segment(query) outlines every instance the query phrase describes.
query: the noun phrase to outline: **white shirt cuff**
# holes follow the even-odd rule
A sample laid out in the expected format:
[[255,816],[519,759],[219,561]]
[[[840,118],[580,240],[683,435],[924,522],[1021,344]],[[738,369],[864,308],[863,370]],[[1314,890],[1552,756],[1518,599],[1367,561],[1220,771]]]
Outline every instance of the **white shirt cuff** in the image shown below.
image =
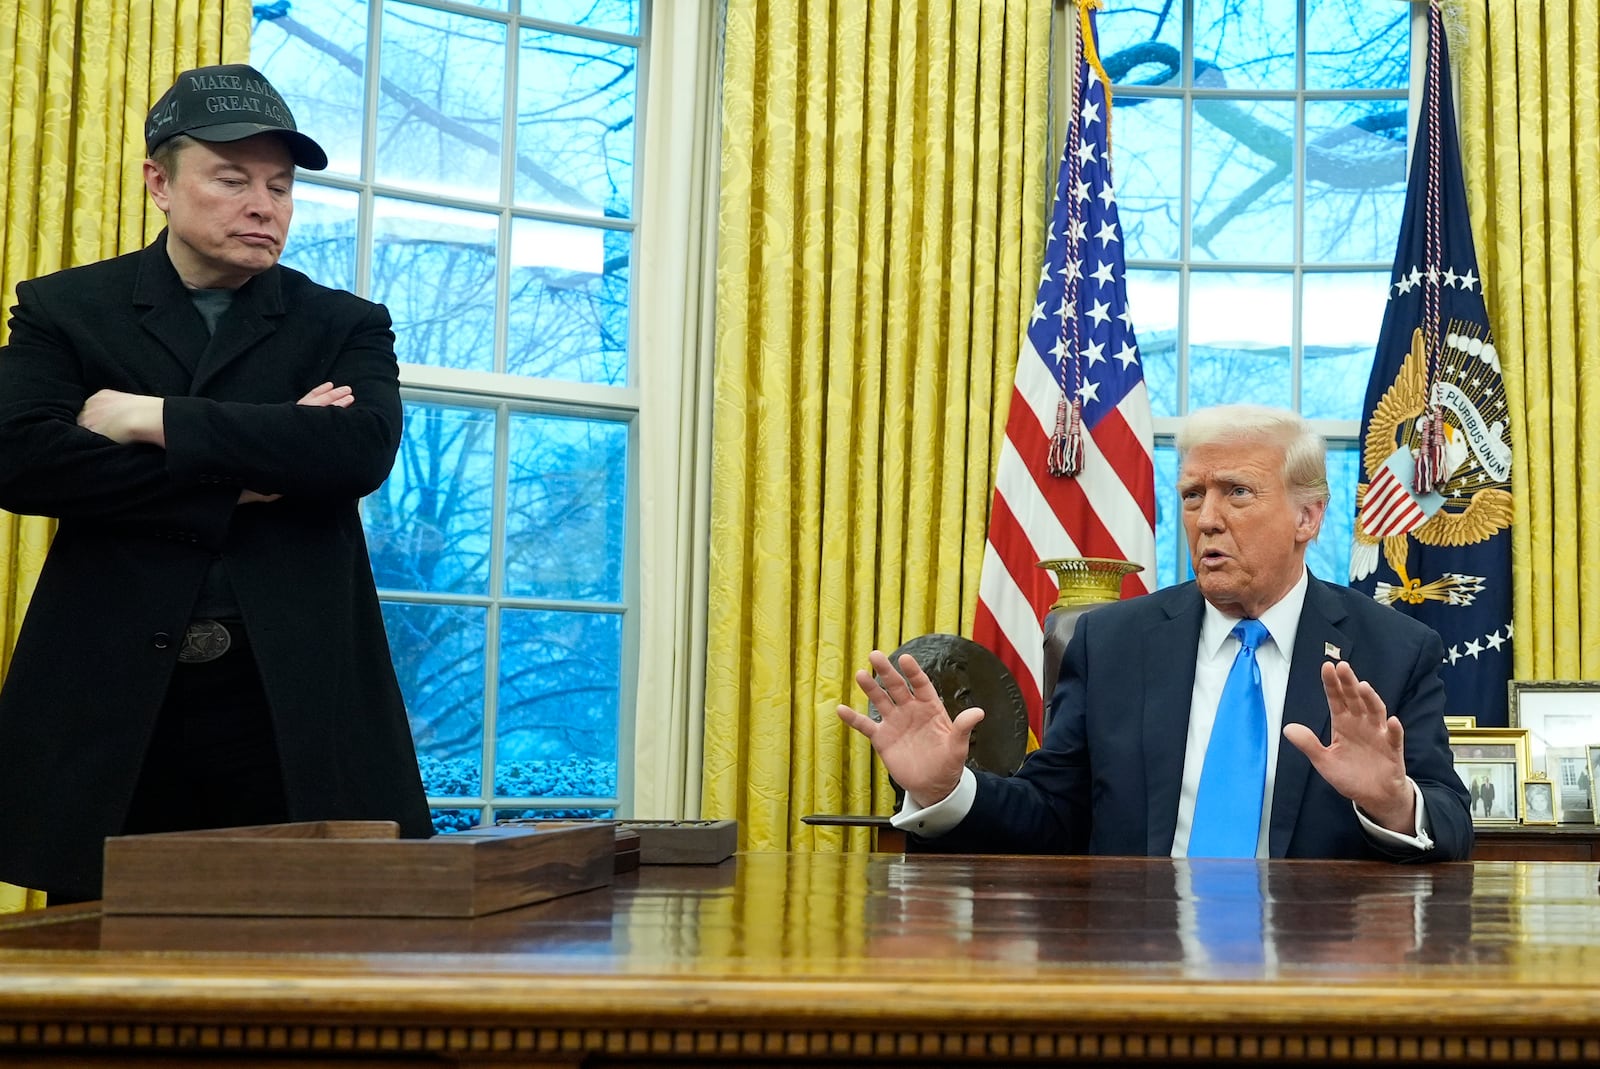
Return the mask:
[[1368,818],[1359,807],[1353,804],[1355,812],[1362,826],[1369,836],[1382,842],[1411,847],[1418,850],[1430,850],[1435,845],[1429,834],[1423,795],[1416,782],[1407,776],[1407,781],[1414,790],[1416,814],[1416,826],[1414,835],[1408,835],[1379,826]]
[[931,805],[919,808],[906,792],[900,811],[891,817],[891,825],[898,829],[908,831],[925,838],[932,838],[946,833],[958,825],[969,813],[975,801],[977,779],[971,769],[963,767],[959,784],[947,797]]

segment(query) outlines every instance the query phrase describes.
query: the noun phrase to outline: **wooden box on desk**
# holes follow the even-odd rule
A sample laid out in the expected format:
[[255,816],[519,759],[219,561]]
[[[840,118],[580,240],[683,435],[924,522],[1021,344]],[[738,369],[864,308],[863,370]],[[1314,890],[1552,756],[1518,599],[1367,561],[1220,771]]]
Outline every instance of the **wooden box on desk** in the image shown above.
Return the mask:
[[611,827],[517,828],[483,827],[427,839],[399,839],[397,824],[384,821],[321,821],[226,829],[113,837],[105,841],[104,913],[251,916],[476,917],[610,884],[614,873],[616,842]]
[[568,827],[600,822],[617,828],[620,871],[625,871],[621,862],[623,835],[631,836],[637,845],[633,868],[642,865],[720,864],[737,852],[738,824],[733,820],[615,820],[566,822],[521,818],[508,818],[501,821],[501,827]]

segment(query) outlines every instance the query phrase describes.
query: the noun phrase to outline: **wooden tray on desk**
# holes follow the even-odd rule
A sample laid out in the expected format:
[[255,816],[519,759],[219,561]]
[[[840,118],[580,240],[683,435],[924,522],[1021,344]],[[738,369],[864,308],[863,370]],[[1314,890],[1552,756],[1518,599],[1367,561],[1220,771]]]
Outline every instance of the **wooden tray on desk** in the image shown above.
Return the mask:
[[476,917],[606,885],[612,881],[619,844],[610,826],[480,827],[427,839],[399,839],[397,824],[384,821],[323,821],[107,838],[102,910],[107,914],[259,916],[384,917]]

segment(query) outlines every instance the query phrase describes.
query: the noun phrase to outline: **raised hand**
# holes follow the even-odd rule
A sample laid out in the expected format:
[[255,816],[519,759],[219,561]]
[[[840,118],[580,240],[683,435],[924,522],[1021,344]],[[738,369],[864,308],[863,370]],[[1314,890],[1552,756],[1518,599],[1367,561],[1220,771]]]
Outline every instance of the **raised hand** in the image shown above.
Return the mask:
[[836,709],[841,720],[869,739],[890,775],[920,808],[945,799],[957,787],[968,752],[971,734],[984,715],[980,708],[967,708],[952,720],[928,677],[911,654],[901,655],[897,672],[885,654],[875,649],[868,658],[873,671],[859,670],[855,679],[880,719],[874,719],[842,704]]
[[1385,704],[1370,684],[1358,679],[1348,662],[1324,662],[1321,672],[1331,716],[1330,744],[1324,748],[1313,732],[1303,724],[1285,724],[1283,736],[1305,754],[1322,777],[1341,794],[1359,806],[1375,824],[1403,834],[1415,833],[1415,792],[1406,775],[1404,755],[1404,731],[1399,719],[1388,715]]

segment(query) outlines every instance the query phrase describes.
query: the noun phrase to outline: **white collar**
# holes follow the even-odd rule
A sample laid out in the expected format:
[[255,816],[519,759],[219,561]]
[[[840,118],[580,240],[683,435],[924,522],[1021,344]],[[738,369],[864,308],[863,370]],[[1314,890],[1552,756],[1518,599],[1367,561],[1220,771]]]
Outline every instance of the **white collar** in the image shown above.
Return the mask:
[[[1298,582],[1281,598],[1258,617],[1272,639],[1272,645],[1286,664],[1290,659],[1308,587],[1308,571],[1302,569]],[[1200,639],[1200,649],[1207,658],[1217,656],[1240,618],[1227,615],[1210,603],[1204,602],[1204,617]]]

